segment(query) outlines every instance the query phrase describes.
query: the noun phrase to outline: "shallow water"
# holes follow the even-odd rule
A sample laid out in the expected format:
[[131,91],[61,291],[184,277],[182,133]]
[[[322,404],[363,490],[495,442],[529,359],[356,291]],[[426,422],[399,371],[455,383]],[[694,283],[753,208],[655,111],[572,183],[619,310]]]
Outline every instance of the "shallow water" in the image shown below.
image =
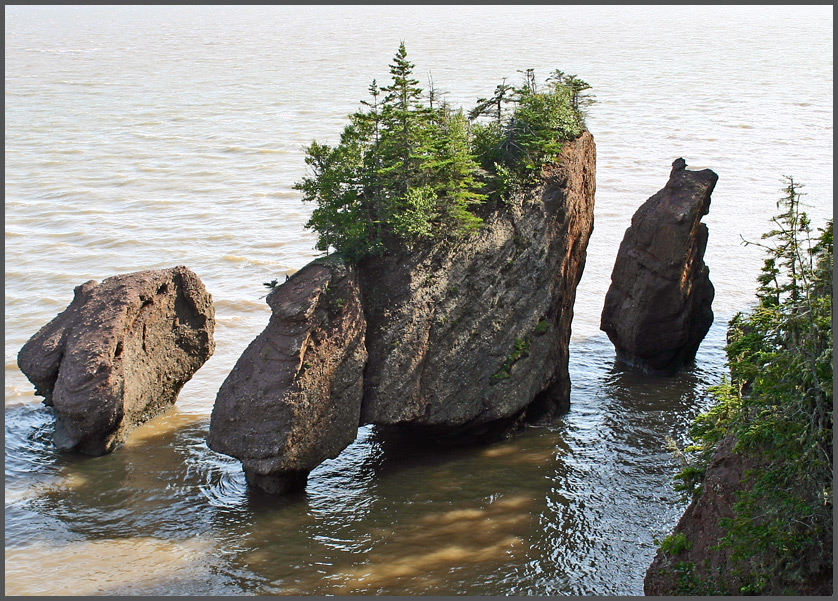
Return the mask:
[[[832,10],[821,8],[565,7],[302,7],[6,7],[5,85],[6,179],[5,509],[7,594],[209,594],[338,593],[417,594],[638,594],[654,551],[653,537],[671,529],[684,507],[670,487],[677,462],[666,449],[667,436],[683,442],[689,420],[708,403],[706,388],[723,375],[725,321],[751,301],[762,256],[739,237],[755,240],[766,230],[786,173],[803,182],[815,225],[832,216]],[[303,228],[311,209],[290,186],[304,175],[303,147],[312,140],[334,141],[373,77],[386,81],[388,63],[403,38],[420,79],[429,71],[450,102],[468,107],[518,70],[533,67],[541,78],[557,67],[589,81],[598,100],[587,119],[598,150],[595,228],[576,302],[571,351],[572,409],[552,425],[494,445],[441,452],[384,439],[368,426],[341,456],[316,468],[304,493],[282,501],[248,493],[238,462],[208,450],[205,441],[214,394],[242,351],[268,322],[264,283],[300,268],[315,256],[313,235]],[[176,407],[134,432],[126,446],[94,460],[59,454],[51,446],[52,417],[16,366],[16,354],[25,341],[70,302],[74,285],[119,273],[186,264],[202,278],[217,305],[216,353],[183,389]],[[720,176],[706,221],[711,234],[706,259],[716,291],[715,320],[692,369],[675,378],[642,378],[614,367],[613,348],[597,326],[617,247],[635,209],[666,182],[672,161],[682,155],[691,167],[714,169]]]

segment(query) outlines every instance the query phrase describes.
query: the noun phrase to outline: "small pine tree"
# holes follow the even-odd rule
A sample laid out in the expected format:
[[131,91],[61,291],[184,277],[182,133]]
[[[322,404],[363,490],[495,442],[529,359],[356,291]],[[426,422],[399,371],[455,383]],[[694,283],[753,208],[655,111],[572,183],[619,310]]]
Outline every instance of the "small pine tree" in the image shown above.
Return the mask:
[[481,226],[482,220],[470,211],[470,207],[483,202],[486,196],[475,191],[478,186],[477,178],[479,167],[471,153],[469,138],[468,123],[462,111],[454,112],[444,108],[437,113],[432,126],[433,142],[431,158],[422,165],[428,174],[426,179],[430,182],[439,201],[439,211],[443,221],[455,235],[464,234],[477,229]]
[[490,98],[480,98],[477,105],[470,111],[468,117],[472,121],[481,116],[485,115],[493,117],[498,124],[502,121],[504,105],[514,101],[512,94],[514,88],[506,83],[505,77],[501,84],[496,87],[494,95]]
[[384,125],[381,141],[381,151],[384,162],[381,172],[387,188],[393,191],[397,199],[404,197],[412,186],[421,185],[419,164],[428,150],[427,126],[431,119],[431,111],[421,103],[422,91],[417,80],[412,77],[414,65],[408,61],[404,42],[402,42],[390,68],[392,83],[381,90],[386,93],[382,105],[382,118]]

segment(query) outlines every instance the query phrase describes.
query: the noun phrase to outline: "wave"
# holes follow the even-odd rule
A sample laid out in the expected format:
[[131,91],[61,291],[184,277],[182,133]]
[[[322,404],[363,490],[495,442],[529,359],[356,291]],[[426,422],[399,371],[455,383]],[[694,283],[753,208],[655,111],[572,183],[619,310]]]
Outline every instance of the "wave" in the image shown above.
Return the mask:
[[[214,303],[217,313],[234,312],[264,312],[266,309],[266,305],[262,297],[256,297],[253,299],[244,298],[228,299],[226,298],[214,299]],[[232,322],[241,320],[241,317],[237,315],[223,315],[222,319]],[[268,291],[264,287],[263,290]]]
[[250,266],[267,266],[272,267],[279,271],[285,271],[283,264],[276,260],[257,259],[250,257],[231,254],[226,254],[221,257],[223,261],[238,265],[239,267]]
[[32,47],[23,49],[26,52],[56,54],[90,53],[105,50],[101,47],[85,48],[68,48],[64,49],[58,48],[39,48]]
[[82,81],[64,80],[60,80],[53,83],[65,85],[92,87],[104,86],[109,85],[107,82],[95,81]]
[[288,150],[282,149],[259,149],[258,152],[260,154],[292,154],[292,152]]

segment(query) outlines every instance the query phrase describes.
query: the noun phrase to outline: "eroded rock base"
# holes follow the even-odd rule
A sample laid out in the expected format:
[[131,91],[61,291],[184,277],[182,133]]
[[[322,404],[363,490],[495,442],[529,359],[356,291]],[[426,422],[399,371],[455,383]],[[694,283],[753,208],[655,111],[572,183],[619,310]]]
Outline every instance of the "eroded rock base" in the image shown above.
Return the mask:
[[306,486],[309,473],[308,471],[298,471],[282,472],[264,475],[245,469],[245,474],[248,485],[262,491],[270,494],[283,495],[303,490]]

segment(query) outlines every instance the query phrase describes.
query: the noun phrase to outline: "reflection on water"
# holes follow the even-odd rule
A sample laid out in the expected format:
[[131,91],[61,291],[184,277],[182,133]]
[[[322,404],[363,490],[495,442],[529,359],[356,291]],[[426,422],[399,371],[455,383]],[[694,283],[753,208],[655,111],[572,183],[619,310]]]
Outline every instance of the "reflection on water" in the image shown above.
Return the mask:
[[[204,570],[202,559],[208,555],[207,542],[197,538],[181,541],[159,540],[149,538],[136,537],[129,539],[118,539],[73,541],[62,544],[42,543],[6,550],[6,595],[86,595],[130,594],[150,588],[166,593],[172,581],[200,579]],[[37,572],[30,569],[33,562],[39,566]],[[73,578],[66,578],[69,572]]]
[[[306,491],[283,499],[248,491],[238,462],[206,448],[208,417],[171,410],[139,428],[128,443],[110,455],[91,459],[57,453],[50,444],[52,417],[48,408],[27,404],[6,408],[6,591],[51,594],[166,594],[424,594],[640,594],[644,572],[655,550],[651,539],[673,524],[682,507],[668,484],[676,464],[665,448],[665,437],[679,437],[692,415],[705,404],[705,387],[719,376],[696,367],[677,377],[645,378],[615,366],[607,340],[602,336],[574,342],[572,410],[549,427],[533,428],[508,441],[475,447],[439,449],[363,427],[354,445],[312,472]],[[722,364],[716,356],[701,364]]]

